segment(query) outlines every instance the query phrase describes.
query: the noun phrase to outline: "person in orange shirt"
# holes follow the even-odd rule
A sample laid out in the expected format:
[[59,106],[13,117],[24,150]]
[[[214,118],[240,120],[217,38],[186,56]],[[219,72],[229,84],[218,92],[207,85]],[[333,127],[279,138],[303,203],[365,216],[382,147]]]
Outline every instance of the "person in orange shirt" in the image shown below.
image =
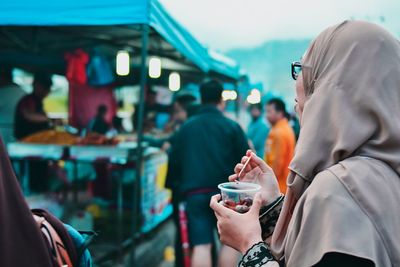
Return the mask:
[[289,171],[288,166],[294,154],[295,144],[295,134],[286,117],[286,111],[285,104],[281,99],[276,98],[269,100],[266,106],[266,116],[272,127],[271,129],[265,145],[265,154],[264,159],[268,165],[272,168],[277,177],[281,193],[286,193],[286,181]]

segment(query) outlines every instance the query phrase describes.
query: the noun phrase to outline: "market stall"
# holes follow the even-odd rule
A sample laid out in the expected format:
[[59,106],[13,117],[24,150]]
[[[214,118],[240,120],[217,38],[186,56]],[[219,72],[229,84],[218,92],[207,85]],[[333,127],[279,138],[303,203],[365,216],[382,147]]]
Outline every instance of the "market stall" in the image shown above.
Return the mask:
[[[8,148],[11,158],[22,163],[25,169],[21,173],[24,192],[29,195],[29,182],[26,162],[38,160],[43,161],[69,161],[76,165],[81,162],[95,162],[100,159],[119,172],[127,168],[134,168],[130,204],[132,220],[130,239],[137,237],[137,233],[150,231],[169,215],[170,209],[165,200],[169,197],[163,187],[166,172],[167,158],[162,152],[147,147],[143,140],[143,120],[145,91],[149,84],[167,84],[173,74],[179,82],[179,88],[189,83],[198,83],[206,77],[215,77],[233,83],[238,79],[239,67],[217,53],[212,53],[198,42],[195,38],[172,18],[157,0],[119,1],[100,0],[57,2],[46,0],[33,1],[17,0],[0,4],[0,64],[6,64],[29,71],[49,71],[54,74],[66,75],[68,68],[65,59],[67,54],[82,49],[90,55],[99,54],[115,65],[116,58],[121,50],[128,55],[128,72],[110,79],[109,85],[139,85],[140,89],[138,105],[138,126],[135,132],[135,142],[104,146],[77,145],[74,143],[61,145],[53,144],[11,143]],[[149,74],[152,57],[158,57],[163,63],[163,73],[153,76]],[[118,186],[118,213],[124,208],[122,182]],[[70,94],[79,87],[73,87],[70,81]],[[138,213],[145,219],[138,220]],[[70,101],[70,111],[72,106],[75,101]],[[74,168],[73,177],[77,173]]]
[[[20,175],[20,180],[25,196],[34,200],[34,208],[47,207],[47,202],[44,207],[37,204],[38,195],[31,195],[29,176],[29,169],[30,163],[39,162],[59,162],[70,163],[72,167],[71,184],[71,198],[68,202],[76,208],[92,211],[93,207],[103,214],[97,215],[95,210],[93,214],[103,221],[115,211],[116,217],[113,242],[116,242],[117,247],[127,239],[127,231],[123,221],[125,211],[130,210],[129,214],[133,214],[132,195],[129,189],[137,176],[135,170],[138,163],[137,158],[137,142],[122,142],[116,145],[89,145],[69,144],[41,144],[17,142],[8,144],[9,155],[13,162],[19,165],[17,171]],[[143,151],[143,161],[140,182],[141,189],[138,200],[141,216],[135,215],[135,220],[138,224],[137,233],[145,234],[151,231],[168,218],[172,212],[172,207],[170,203],[170,192],[164,188],[168,159],[166,154],[157,148],[148,147],[146,143],[142,143]],[[113,198],[111,202],[99,205],[91,201],[79,199],[77,187],[79,172],[78,164],[88,164],[92,166],[99,164],[110,170],[112,177]],[[75,225],[73,219],[67,219],[71,224],[77,227],[87,227],[89,223],[85,222],[75,220]],[[65,208],[58,207],[57,214],[64,218]],[[40,198],[41,201],[49,201],[44,198]],[[90,223],[94,228],[96,223]],[[100,228],[94,230],[106,231]]]

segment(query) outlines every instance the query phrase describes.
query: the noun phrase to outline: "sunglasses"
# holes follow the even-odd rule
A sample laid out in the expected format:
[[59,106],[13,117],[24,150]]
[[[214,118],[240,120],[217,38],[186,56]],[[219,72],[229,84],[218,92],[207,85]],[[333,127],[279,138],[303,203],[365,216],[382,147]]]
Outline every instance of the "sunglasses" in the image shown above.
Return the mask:
[[298,80],[297,79],[302,69],[302,67],[301,62],[296,62],[298,61],[291,63],[291,71],[292,77],[294,80]]

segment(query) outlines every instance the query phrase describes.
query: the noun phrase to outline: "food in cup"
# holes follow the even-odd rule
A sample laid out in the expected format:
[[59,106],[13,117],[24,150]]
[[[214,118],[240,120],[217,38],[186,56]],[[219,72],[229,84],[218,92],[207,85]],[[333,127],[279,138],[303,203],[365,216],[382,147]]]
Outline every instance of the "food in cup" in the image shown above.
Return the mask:
[[253,203],[253,199],[255,194],[261,189],[260,185],[252,183],[240,182],[226,182],[228,183],[223,183],[217,186],[221,191],[222,201],[223,205],[239,213],[246,213],[250,208]]

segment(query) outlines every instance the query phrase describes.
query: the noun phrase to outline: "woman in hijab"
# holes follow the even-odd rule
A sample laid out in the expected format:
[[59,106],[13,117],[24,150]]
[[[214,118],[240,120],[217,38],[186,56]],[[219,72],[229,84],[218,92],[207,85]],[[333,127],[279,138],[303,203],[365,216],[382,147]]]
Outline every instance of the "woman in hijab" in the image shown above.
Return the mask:
[[[218,195],[213,197],[210,204],[218,218],[218,228],[222,242],[245,254],[239,266],[278,266],[298,267],[319,266],[400,266],[400,62],[400,43],[390,34],[376,25],[358,21],[347,21],[324,30],[312,43],[298,66],[303,68],[296,81],[296,107],[301,123],[301,131],[295,155],[290,165],[290,173],[287,180],[288,187],[282,208],[275,176],[269,167],[249,151],[236,168],[230,180],[236,179],[247,158],[251,156],[250,163],[246,167],[240,180],[258,182],[262,185],[262,193],[256,196],[252,208],[245,214],[236,213],[220,204]],[[259,222],[259,208],[266,205],[267,209],[261,209],[263,215]],[[272,238],[264,239],[273,231]]]

